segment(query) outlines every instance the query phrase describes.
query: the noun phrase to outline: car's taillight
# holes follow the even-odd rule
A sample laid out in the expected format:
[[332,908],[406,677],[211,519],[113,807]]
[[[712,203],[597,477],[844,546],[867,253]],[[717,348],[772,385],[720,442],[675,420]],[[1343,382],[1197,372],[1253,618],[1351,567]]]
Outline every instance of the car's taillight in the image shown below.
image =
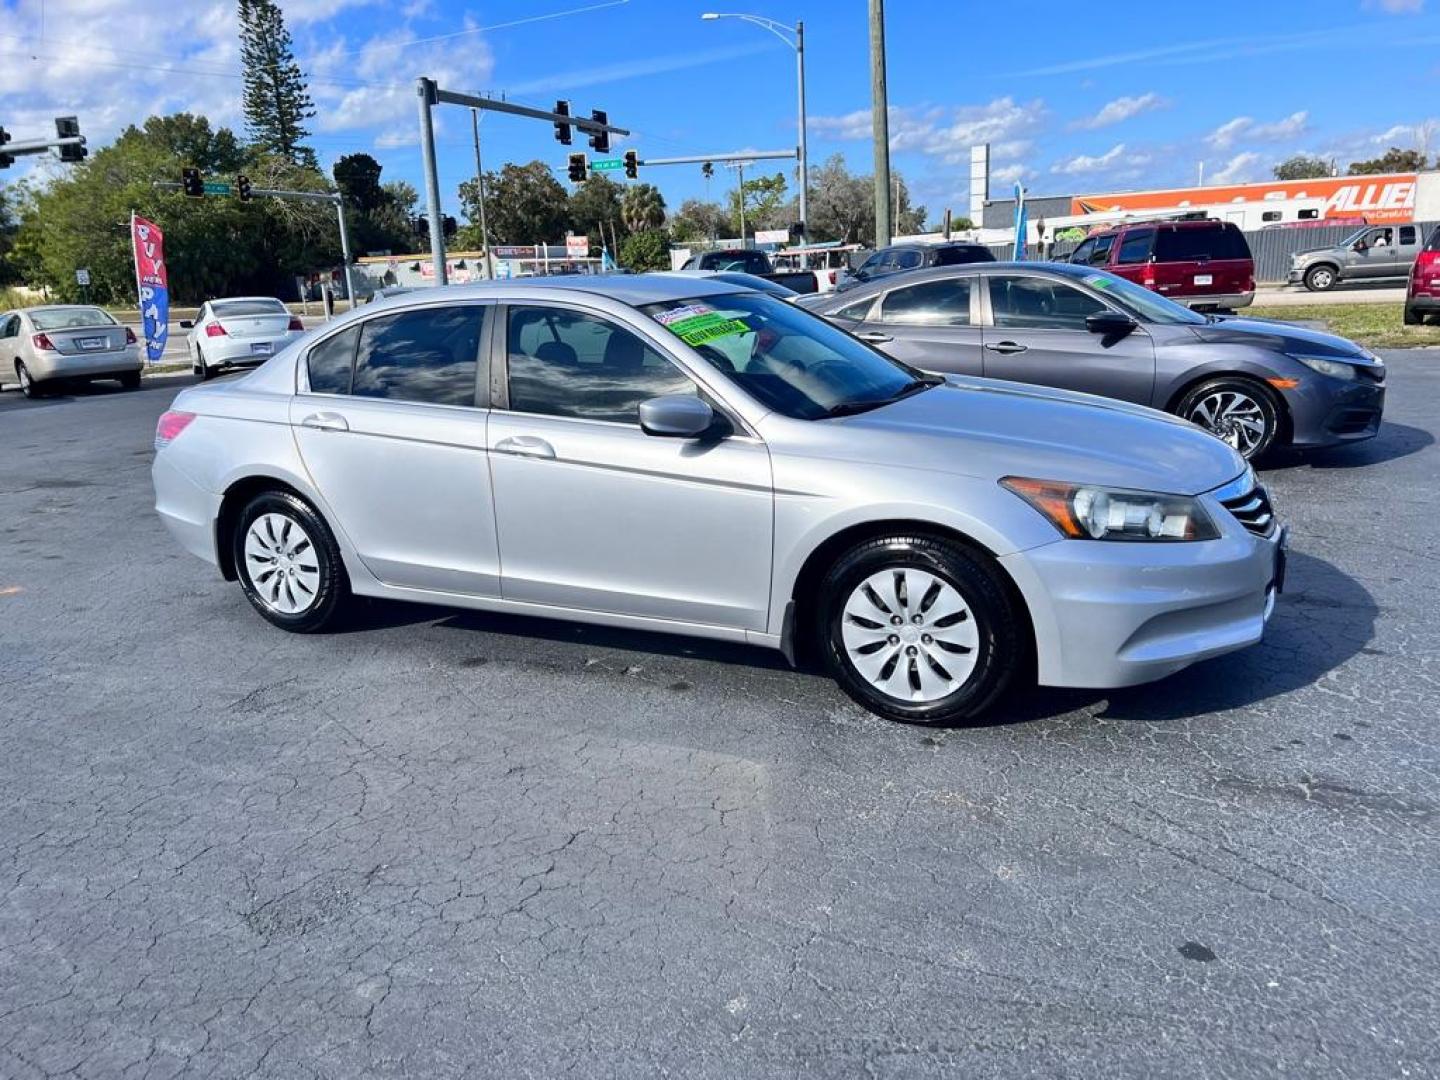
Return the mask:
[[155,449],[159,450],[167,446],[179,436],[196,417],[193,413],[171,410],[162,414],[157,423],[154,441]]
[[1155,289],[1157,280],[1153,263],[1147,263],[1144,267],[1142,274],[1141,284],[1148,289]]
[[206,327],[206,337],[213,337],[226,336],[227,332],[221,324],[217,323],[209,323]]
[[125,329],[125,336],[126,344],[134,344],[138,341],[133,329],[127,326]]
[[292,316],[289,321],[288,328],[289,331],[303,331],[304,327],[300,318]]
[[837,277],[838,271],[831,269],[828,275],[830,284],[835,285],[837,282]]
[[46,333],[38,333],[32,336],[33,344],[36,349],[44,351],[57,351],[55,346]]

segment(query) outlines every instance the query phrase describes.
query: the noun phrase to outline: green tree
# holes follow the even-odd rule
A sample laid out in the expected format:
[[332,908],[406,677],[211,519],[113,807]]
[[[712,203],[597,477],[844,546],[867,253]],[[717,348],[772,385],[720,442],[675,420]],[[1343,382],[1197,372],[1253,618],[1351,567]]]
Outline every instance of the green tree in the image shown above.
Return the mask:
[[248,132],[253,142],[266,151],[301,165],[316,166],[314,151],[301,145],[310,133],[304,124],[316,114],[304,76],[294,56],[291,36],[285,25],[283,14],[274,0],[238,0],[243,76],[243,107]]
[[115,141],[26,198],[13,254],[28,284],[49,286],[61,301],[80,298],[73,274],[78,266],[91,269],[91,297],[102,302],[135,302],[135,281],[128,225],[131,210],[156,222],[164,230],[171,294],[180,303],[228,293],[266,293],[293,296],[293,276],[332,267],[339,256],[332,209],[324,205],[259,199],[247,204],[231,198],[188,199],[177,191],[156,190],[155,181],[178,181],[183,166],[194,164],[216,173],[243,167],[256,186],[321,191],[330,190],[324,176],[276,155],[252,153],[242,158],[234,134],[225,129],[213,131],[203,116],[151,117],[139,127],[127,127]]
[[[777,173],[770,176],[760,176],[744,181],[745,205],[744,218],[747,232],[752,233],[756,229],[776,228],[785,227],[797,217],[792,203],[786,200],[787,184],[783,173]],[[740,217],[739,188],[727,195],[730,226],[738,235]]]
[[715,240],[731,228],[729,217],[724,207],[717,203],[691,199],[682,203],[679,210],[669,219],[673,238],[677,243],[690,243]]
[[634,232],[623,239],[620,246],[620,264],[636,272],[669,269],[669,240],[665,230],[653,228]]
[[621,201],[621,216],[627,230],[636,233],[658,229],[665,221],[665,205],[663,197],[655,186],[647,183],[640,183],[626,189]]
[[1427,160],[1424,154],[1416,150],[1391,147],[1386,153],[1378,158],[1350,163],[1348,170],[1348,175],[1368,175],[1388,173],[1424,171],[1427,167]]
[[[335,183],[344,199],[347,224],[353,250],[361,253],[374,252],[406,253],[412,249],[414,233],[408,218],[417,200],[414,188],[403,182],[398,186],[381,184],[382,165],[369,154],[358,153],[340,157],[332,171]],[[404,194],[403,211],[395,205],[398,196]]]
[[588,235],[596,246],[601,244],[601,224],[618,226],[622,224],[621,215],[621,194],[624,189],[600,173],[592,172],[584,183],[575,188],[569,196],[568,203],[570,226],[575,233]]
[[[537,160],[524,165],[506,164],[498,174],[487,172],[485,179],[487,223],[492,244],[528,244],[557,241],[562,238],[570,219],[567,193],[544,162]],[[470,224],[461,234],[461,243],[467,247],[480,247],[478,186],[473,178],[462,183],[459,188],[462,210]]]
[[[841,155],[835,154],[811,172],[809,207],[810,241],[870,242],[874,239],[874,176],[850,174]],[[926,208],[912,205],[908,186],[898,173],[892,172],[892,229],[896,235],[919,233],[925,230]]]
[[1328,177],[1332,172],[1331,164],[1323,158],[1301,154],[1296,154],[1274,166],[1272,171],[1277,180],[1286,181]]

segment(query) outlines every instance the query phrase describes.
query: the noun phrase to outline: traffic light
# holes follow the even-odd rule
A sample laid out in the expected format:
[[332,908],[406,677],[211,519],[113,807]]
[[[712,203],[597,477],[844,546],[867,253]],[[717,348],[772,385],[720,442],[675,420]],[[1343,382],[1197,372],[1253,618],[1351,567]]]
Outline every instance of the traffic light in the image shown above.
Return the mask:
[[588,171],[587,159],[585,153],[570,153],[568,161],[568,178],[574,183],[582,183],[586,180]]
[[452,239],[456,234],[458,230],[458,224],[455,216],[445,215],[442,219],[442,230],[443,236],[447,239]]
[[[78,120],[75,116],[55,118],[55,125],[57,138],[69,138],[80,137],[80,132]],[[67,145],[59,148],[59,157],[62,162],[73,163],[81,161],[87,156],[87,149],[82,143],[77,145]]]
[[624,171],[627,178],[635,180],[638,176],[638,156],[636,150],[626,150],[624,157]]
[[707,161],[702,164],[702,176],[707,180],[713,177],[714,170],[712,162]]
[[202,176],[200,170],[194,167],[187,167],[182,169],[182,189],[185,196],[193,198],[204,198],[204,188]]
[[[590,134],[589,145],[598,153],[604,154],[610,152],[610,140],[608,131],[603,129]],[[601,125],[608,125],[608,113],[603,110],[592,110],[591,117],[594,122]]]
[[252,197],[252,187],[250,179],[244,174],[236,174],[235,190],[236,194],[241,201],[250,201]]
[[418,236],[427,236],[429,232],[429,227],[428,218],[423,215],[417,215],[412,222],[414,233]]
[[[14,164],[14,158],[0,151],[0,169],[7,168]],[[10,141],[11,137],[9,133],[0,125],[0,148]]]
[[[567,122],[555,121],[555,139],[563,145],[572,145],[572,126]],[[555,105],[554,112],[568,118],[570,114],[570,102],[562,100],[558,100]]]

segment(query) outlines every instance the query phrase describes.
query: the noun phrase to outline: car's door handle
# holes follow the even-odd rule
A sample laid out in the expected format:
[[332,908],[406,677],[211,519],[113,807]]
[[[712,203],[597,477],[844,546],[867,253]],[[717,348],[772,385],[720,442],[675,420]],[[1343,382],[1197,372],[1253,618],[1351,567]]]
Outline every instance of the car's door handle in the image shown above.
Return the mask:
[[870,331],[864,331],[854,335],[861,340],[872,343],[884,343],[893,341],[892,336],[878,332]]
[[513,455],[549,459],[557,457],[552,446],[542,438],[531,436],[511,436],[501,440],[494,446],[497,452]]
[[1020,353],[1026,351],[1028,346],[1011,341],[1003,341],[992,343],[985,343],[984,347],[988,350],[1003,354],[1011,354]]
[[308,428],[324,431],[344,432],[349,430],[348,423],[340,414],[328,412],[321,412],[308,415],[301,422],[301,426]]

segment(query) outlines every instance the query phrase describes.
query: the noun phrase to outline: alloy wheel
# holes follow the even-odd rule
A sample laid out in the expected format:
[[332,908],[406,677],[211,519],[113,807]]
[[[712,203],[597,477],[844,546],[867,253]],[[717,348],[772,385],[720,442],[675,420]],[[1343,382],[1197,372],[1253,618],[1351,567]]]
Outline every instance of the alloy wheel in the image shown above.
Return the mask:
[[1232,389],[1223,389],[1206,395],[1197,400],[1186,417],[1224,441],[1248,459],[1264,440],[1267,428],[1266,414],[1259,403],[1246,393]]
[[285,515],[271,512],[260,515],[251,524],[246,534],[244,548],[246,572],[260,600],[272,610],[284,615],[294,615],[306,611],[317,599],[321,580],[318,562],[312,538],[298,522]]
[[956,587],[936,574],[913,568],[888,568],[867,576],[851,593],[843,610],[842,636],[849,664],[879,692],[902,702],[927,703],[944,698],[963,686],[974,670],[978,658],[979,634],[969,605]]

